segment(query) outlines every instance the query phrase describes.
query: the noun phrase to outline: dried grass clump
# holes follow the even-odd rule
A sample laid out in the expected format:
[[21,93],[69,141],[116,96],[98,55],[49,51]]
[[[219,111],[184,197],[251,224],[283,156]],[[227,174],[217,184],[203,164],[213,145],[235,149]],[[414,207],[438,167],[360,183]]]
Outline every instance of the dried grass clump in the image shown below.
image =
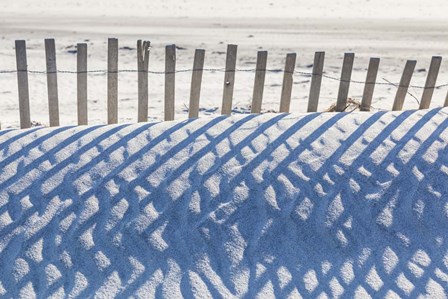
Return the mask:
[[[360,111],[361,105],[360,101],[356,100],[357,99],[348,98],[346,104],[346,106],[343,111],[346,112]],[[336,104],[332,104],[329,108],[324,111],[326,112],[336,112]]]

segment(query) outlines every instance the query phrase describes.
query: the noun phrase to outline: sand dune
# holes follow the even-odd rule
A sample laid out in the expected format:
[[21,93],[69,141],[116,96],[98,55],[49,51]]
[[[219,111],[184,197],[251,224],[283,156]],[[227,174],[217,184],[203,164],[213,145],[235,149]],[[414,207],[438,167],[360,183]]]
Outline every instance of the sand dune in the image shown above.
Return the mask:
[[0,273],[0,294],[5,297],[21,298],[42,297],[159,297],[223,297],[227,298],[278,297],[304,298],[315,297],[354,298],[381,297],[419,297],[445,298],[448,282],[448,188],[446,182],[448,178],[448,112],[445,108],[422,111],[293,115],[273,114],[209,118],[187,121],[129,125],[45,128],[0,131]]

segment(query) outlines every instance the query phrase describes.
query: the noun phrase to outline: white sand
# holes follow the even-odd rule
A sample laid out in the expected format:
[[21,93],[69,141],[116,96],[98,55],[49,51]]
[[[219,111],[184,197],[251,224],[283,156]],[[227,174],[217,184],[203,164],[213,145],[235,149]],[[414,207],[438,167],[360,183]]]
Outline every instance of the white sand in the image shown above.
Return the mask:
[[[190,297],[203,298],[278,297],[367,298],[371,295],[390,298],[426,296],[430,298],[446,298],[448,286],[448,209],[447,110],[435,110],[399,113],[232,116],[169,123],[0,131],[0,296],[9,298],[74,297]],[[412,84],[424,85],[431,56],[448,53],[447,1],[387,0],[353,1],[334,0],[314,1],[237,1],[49,0],[0,1],[0,71],[15,69],[14,39],[27,39],[29,70],[45,70],[43,38],[56,37],[58,69],[76,70],[75,44],[86,41],[89,45],[89,69],[106,69],[106,37],[120,38],[120,54],[119,69],[136,69],[135,41],[140,38],[152,41],[150,70],[163,71],[164,45],[174,43],[186,49],[178,51],[178,69],[191,68],[194,48],[206,48],[206,67],[223,68],[227,43],[239,44],[238,68],[253,69],[257,50],[269,49],[268,68],[282,68],[286,52],[298,52],[297,70],[310,73],[315,51],[326,50],[325,74],[339,78],[343,52],[356,52],[353,80],[364,81],[369,57],[382,58],[378,80],[398,82],[406,59],[419,60]],[[16,74],[0,74],[0,121],[3,128],[19,126]],[[136,122],[137,74],[119,74],[119,122]],[[200,116],[220,114],[223,73],[204,73]],[[96,124],[106,123],[106,76],[89,75],[89,122]],[[76,97],[75,74],[59,74],[61,123],[68,126],[76,123]],[[32,121],[48,125],[45,75],[30,74]],[[237,113],[249,112],[254,73],[237,73],[234,104]],[[161,120],[163,113],[163,75],[150,75],[150,120]],[[278,109],[282,74],[267,74],[263,111]],[[190,73],[177,74],[176,119],[186,119]],[[296,75],[291,110],[296,113],[306,110],[310,78]],[[391,109],[395,87],[377,86],[373,103],[375,110]],[[336,101],[338,82],[324,79],[319,110],[325,109]],[[448,88],[436,89],[431,107],[442,106]],[[351,84],[350,98],[361,99],[363,84]],[[448,65],[443,62],[438,84],[448,83]],[[406,97],[405,108],[419,107],[413,97]],[[411,88],[410,92],[419,99],[423,90]]]
[[[239,44],[238,68],[254,68],[258,48],[269,50],[268,68],[283,68],[286,52],[298,52],[297,70],[310,73],[315,51],[326,50],[325,72],[339,78],[343,52],[354,51],[356,55],[352,79],[364,81],[369,57],[382,57],[378,82],[398,82],[406,59],[418,59],[417,69],[428,69],[431,55],[444,55],[448,50],[447,22],[445,16],[448,5],[446,1],[372,1],[280,1],[174,1],[121,1],[17,0],[0,2],[0,69],[15,69],[14,39],[27,39],[29,68],[33,70],[45,70],[43,38],[56,37],[58,66],[62,70],[76,70],[76,55],[69,53],[77,42],[89,41],[89,69],[106,69],[106,37],[119,37],[121,46],[135,48],[136,40],[140,38],[151,40],[153,44],[150,65],[150,70],[163,71],[164,48],[166,44],[175,43],[186,49],[178,51],[178,69],[191,68],[194,48],[206,48],[206,67],[224,68],[226,43]],[[16,74],[0,74],[0,119],[3,128],[19,126]],[[137,93],[136,74],[119,74],[119,122],[132,122],[136,121]],[[203,80],[203,89],[201,101],[201,115],[220,113],[223,83],[223,73],[205,73]],[[76,74],[59,74],[61,122],[68,125],[76,123]],[[105,75],[90,75],[89,80],[89,119],[91,123],[105,123],[106,85]],[[30,75],[30,85],[32,120],[48,125],[46,86],[46,75]],[[237,73],[234,104],[243,112],[247,112],[251,101],[254,73]],[[150,119],[161,119],[163,114],[163,75],[150,75]],[[263,110],[278,110],[282,74],[267,74]],[[177,75],[176,118],[186,119],[191,73]],[[296,76],[291,111],[305,112],[309,90],[309,77]],[[373,103],[375,109],[391,109],[396,87],[377,86]],[[324,79],[319,110],[324,110],[335,102],[339,82]],[[136,69],[136,51],[122,49],[119,64],[121,69]],[[435,91],[432,107],[443,105],[447,87]],[[352,84],[349,97],[361,99],[363,84]],[[417,71],[411,83],[423,86],[427,73]],[[448,69],[443,61],[438,84],[448,83]],[[416,108],[419,104],[409,95],[404,108]],[[411,88],[410,92],[419,99],[423,90]]]
[[207,118],[190,121],[129,125],[46,128],[0,131],[0,295],[9,298],[121,297],[196,298],[272,298],[328,298],[411,297],[446,298],[448,281],[448,157],[448,109],[434,109],[397,113],[331,113],[296,116],[276,114]]

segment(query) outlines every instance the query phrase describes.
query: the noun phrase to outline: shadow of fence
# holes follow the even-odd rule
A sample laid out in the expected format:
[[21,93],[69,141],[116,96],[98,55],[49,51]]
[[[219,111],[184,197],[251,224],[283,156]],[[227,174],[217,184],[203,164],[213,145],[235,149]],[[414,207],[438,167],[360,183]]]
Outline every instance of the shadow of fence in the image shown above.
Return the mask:
[[39,297],[85,297],[94,294],[105,297],[281,297],[381,297],[445,296],[448,288],[448,197],[447,109],[433,109],[426,111],[407,111],[400,113],[349,114],[310,114],[299,117],[281,114],[196,119],[173,123],[145,124],[4,131],[0,138],[0,220],[0,294],[6,297],[27,297],[34,293]]

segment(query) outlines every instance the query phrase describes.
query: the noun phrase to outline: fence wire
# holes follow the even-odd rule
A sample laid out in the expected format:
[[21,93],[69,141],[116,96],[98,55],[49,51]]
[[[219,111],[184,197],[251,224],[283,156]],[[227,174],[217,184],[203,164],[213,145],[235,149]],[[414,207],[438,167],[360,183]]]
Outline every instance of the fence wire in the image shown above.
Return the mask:
[[[81,74],[85,73],[92,74],[124,73],[132,73],[145,72],[133,69],[123,69],[116,71],[110,71],[102,69],[90,70],[83,72],[64,70],[57,70],[56,72],[52,72],[32,70],[0,70],[0,74],[6,74],[22,72],[27,72],[31,74],[43,74],[43,75],[56,73],[65,74]],[[146,73],[156,75],[161,75],[181,73],[186,73],[195,71],[214,72],[249,72],[264,71],[268,73],[292,73],[290,72],[286,72],[282,69],[269,69],[259,70],[255,68],[247,69],[237,69],[228,71],[223,68],[211,68],[195,69],[192,68],[188,69],[183,69],[172,72],[158,71],[146,71]],[[295,71],[291,74],[305,77],[320,76],[334,81],[354,83],[355,84],[369,84],[398,87],[402,86],[398,83],[393,83],[383,78],[384,82],[366,83],[365,81],[355,80],[342,80],[336,77],[324,74],[315,74],[311,72]],[[413,85],[408,85],[409,88],[422,89],[429,88],[425,86]],[[439,89],[448,86],[448,83],[444,83],[430,88],[435,89]]]

